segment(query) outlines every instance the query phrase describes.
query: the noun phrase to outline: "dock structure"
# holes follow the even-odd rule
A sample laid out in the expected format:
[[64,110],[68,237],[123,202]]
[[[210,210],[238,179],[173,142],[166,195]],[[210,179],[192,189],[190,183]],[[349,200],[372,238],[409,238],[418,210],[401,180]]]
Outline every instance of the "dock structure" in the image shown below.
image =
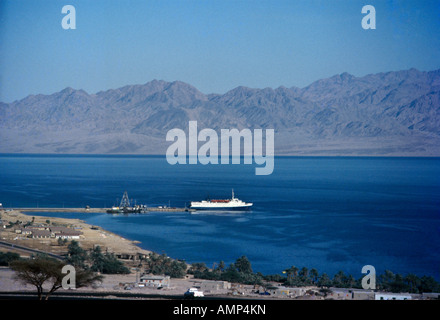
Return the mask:
[[114,206],[110,208],[93,208],[88,205],[84,207],[70,208],[62,207],[36,207],[14,208],[5,208],[0,206],[0,210],[15,210],[23,212],[61,212],[84,213],[98,213],[121,214],[140,214],[152,212],[188,212],[195,211],[194,209],[183,207],[158,206],[152,207],[145,205],[132,205],[133,201],[130,201],[127,191],[125,191],[119,204],[119,206]]
[[5,210],[14,210],[22,212],[63,212],[82,213],[105,213],[107,209],[108,208],[92,208],[88,207],[78,208],[53,207],[28,207],[24,208],[9,208]]
[[118,208],[116,205],[111,208],[106,210],[107,213],[112,214],[139,214],[151,212],[183,212],[194,211],[188,208],[179,208],[175,207],[165,206],[150,207],[146,205],[132,205],[128,196],[127,190],[125,191]]
[[131,207],[130,202],[127,191],[125,191],[121,200],[119,207],[122,208],[127,208]]
[[166,207],[149,207],[148,206],[147,211],[154,212],[186,212],[195,211],[194,209],[186,208],[167,207]]
[[76,208],[54,207],[42,207],[12,208],[6,210],[16,210],[24,213],[27,212],[56,212],[87,213],[112,213],[116,214],[131,213],[137,213],[160,212],[190,212],[196,210],[184,207],[180,208],[181,207],[158,207],[144,207],[141,211],[137,212],[124,212],[123,210],[119,211],[111,211],[111,208],[95,208],[91,207],[85,208]]

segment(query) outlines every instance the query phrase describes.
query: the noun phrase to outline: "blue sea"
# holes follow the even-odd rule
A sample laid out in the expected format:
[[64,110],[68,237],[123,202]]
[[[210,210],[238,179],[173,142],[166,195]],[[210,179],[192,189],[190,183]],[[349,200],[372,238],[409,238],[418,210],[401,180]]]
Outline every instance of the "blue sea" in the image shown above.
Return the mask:
[[5,207],[108,207],[119,203],[124,191],[138,204],[182,207],[195,200],[230,197],[232,188],[239,199],[254,203],[252,211],[227,213],[203,212],[193,214],[186,212],[171,213],[155,212],[139,215],[118,215],[87,213],[37,213],[33,214],[81,219],[132,240],[138,240],[143,248],[184,260],[189,263],[204,262],[210,267],[222,260],[228,265],[244,254],[251,261],[253,270],[265,274],[278,274],[291,266],[315,268],[321,273],[332,275],[341,270],[358,278],[362,277],[361,269],[365,265],[373,265],[378,273],[388,270],[398,273],[433,276],[440,281],[440,158],[318,157],[276,157],[273,174],[266,176],[256,176],[254,165],[169,165],[165,157],[153,156],[12,155],[3,154],[0,158],[0,201]]

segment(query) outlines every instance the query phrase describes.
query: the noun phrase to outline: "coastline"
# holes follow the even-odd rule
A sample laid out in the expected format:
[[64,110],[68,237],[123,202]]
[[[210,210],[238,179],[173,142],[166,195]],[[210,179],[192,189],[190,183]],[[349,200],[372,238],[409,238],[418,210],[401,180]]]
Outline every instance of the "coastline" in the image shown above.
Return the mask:
[[[78,288],[74,293],[61,288],[53,295],[53,299],[68,294],[78,294],[78,297],[116,300],[130,299],[130,295],[135,295],[134,299],[149,300],[157,300],[182,299],[185,292],[190,288],[205,283],[213,283],[209,280],[197,279],[190,275],[183,278],[172,278],[172,285],[159,291],[156,287],[136,287],[135,285],[138,281],[139,273],[136,268],[139,262],[136,258],[140,255],[147,255],[154,252],[136,246],[139,241],[126,239],[116,234],[99,227],[88,224],[82,220],[77,219],[41,216],[34,216],[15,210],[0,210],[2,225],[18,221],[25,222],[33,221],[33,225],[44,224],[49,219],[51,225],[62,225],[79,230],[83,233],[77,241],[83,249],[90,249],[99,244],[103,250],[111,252],[118,256],[124,256],[129,259],[122,259],[126,265],[131,265],[130,274],[109,274],[103,275],[103,281],[99,286]],[[17,252],[23,257],[29,257],[30,253],[20,250],[21,245],[41,252],[61,255],[67,251],[67,244],[62,247],[58,244],[56,239],[30,239],[15,233],[13,227],[6,229],[0,225],[0,252]],[[14,272],[7,267],[0,267],[0,299],[11,297],[24,297],[35,294],[35,289],[31,286],[24,285],[14,279]],[[236,288],[241,288],[241,293],[231,293],[230,289],[218,289],[208,294],[212,299],[249,299],[266,300],[275,298],[270,296],[260,296],[252,292],[255,286],[238,284]],[[13,247],[2,246],[4,242],[11,243]],[[66,208],[67,212],[72,212],[72,208]],[[126,291],[128,286],[130,291]]]
[[[1,211],[1,218],[3,225],[20,221],[24,223],[29,222],[33,220],[33,225],[46,224],[49,220],[51,225],[61,226],[65,226],[81,232],[79,239],[75,239],[83,249],[91,249],[99,245],[103,251],[107,251],[121,256],[148,255],[151,251],[143,249],[136,244],[140,241],[129,240],[98,226],[91,225],[79,219],[75,219],[41,216],[32,216],[31,211],[24,213],[21,210],[15,209],[13,210],[5,210]],[[55,238],[37,239],[33,239],[14,232],[14,228],[6,229],[1,227],[0,236],[0,240],[13,244],[60,255],[67,251],[67,246],[60,246]],[[74,209],[66,208],[64,212],[70,212]],[[44,212],[44,207],[38,210]],[[98,212],[106,212],[104,211],[95,211]],[[96,212],[91,210],[89,212]]]
[[[137,241],[129,240],[97,226],[92,226],[79,219],[27,215],[17,210],[2,210],[1,214],[0,227],[0,252],[18,252],[22,257],[31,255],[21,250],[21,246],[56,255],[61,259],[66,252],[68,243],[61,244],[55,237],[43,239],[33,239],[15,232],[14,224],[18,221],[22,223],[32,221],[32,225],[36,227],[40,224],[47,224],[80,230],[82,234],[77,241],[83,249],[91,249],[98,244],[105,251],[115,254],[130,270],[130,274],[105,274],[100,284],[96,286],[80,288],[74,292],[65,289],[61,289],[54,295],[54,299],[99,299],[122,300],[130,299],[151,300],[181,300],[189,288],[201,288],[205,294],[206,299],[290,300],[377,300],[378,295],[390,300],[414,299],[419,300],[439,299],[439,293],[411,293],[404,291],[396,293],[349,287],[336,287],[330,286],[327,293],[321,292],[322,287],[315,284],[292,286],[286,286],[275,280],[270,280],[264,285],[259,286],[237,282],[221,281],[195,277],[188,274],[181,278],[172,278],[171,285],[165,287],[149,286],[139,286],[139,256],[154,253],[136,246]],[[14,271],[7,267],[0,267],[0,299],[24,299],[35,294],[35,289],[31,286],[24,285],[14,279]],[[268,294],[261,295],[260,290],[264,290]],[[2,226],[13,223],[8,229]],[[3,245],[6,243],[12,244],[12,248]]]

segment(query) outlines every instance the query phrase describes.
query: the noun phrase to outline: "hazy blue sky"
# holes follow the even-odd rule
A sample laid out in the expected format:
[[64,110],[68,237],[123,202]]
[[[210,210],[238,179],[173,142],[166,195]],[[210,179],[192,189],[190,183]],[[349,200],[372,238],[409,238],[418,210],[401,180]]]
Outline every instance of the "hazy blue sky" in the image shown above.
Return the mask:
[[[415,1],[327,0],[323,1],[241,0],[152,0],[126,1],[96,0],[66,0],[40,1],[0,0],[0,101],[9,102],[36,93],[51,94],[68,86],[92,93],[131,84],[141,84],[157,79],[169,81],[180,80],[195,86],[204,93],[223,93],[240,85],[257,88],[287,86],[303,87],[316,80],[345,72],[358,76],[374,73],[415,68],[425,71],[440,69],[440,1]],[[376,6],[376,30],[365,30],[361,28],[362,7],[368,4]],[[65,30],[61,28],[62,7],[69,4],[76,7],[76,30]]]

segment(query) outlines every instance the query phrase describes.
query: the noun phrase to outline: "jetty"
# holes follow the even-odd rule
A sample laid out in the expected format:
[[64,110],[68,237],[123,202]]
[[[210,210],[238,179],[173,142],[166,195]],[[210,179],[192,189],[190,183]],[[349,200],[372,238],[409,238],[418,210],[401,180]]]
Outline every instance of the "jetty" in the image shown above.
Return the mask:
[[120,202],[119,206],[113,206],[110,208],[94,208],[87,205],[83,207],[24,207],[20,208],[16,207],[12,208],[4,208],[0,202],[0,210],[10,211],[14,210],[22,212],[48,212],[93,213],[125,214],[139,214],[153,212],[190,212],[196,210],[186,207],[157,206],[148,206],[143,204],[139,205],[132,205],[133,201],[129,199],[127,191],[125,191]]
[[119,206],[114,206],[111,208],[106,210],[107,213],[112,214],[139,214],[151,212],[182,212],[195,211],[188,208],[181,208],[166,206],[162,206],[152,207],[145,205],[133,205],[131,204],[133,201],[129,199],[127,191],[125,191],[121,200]]
[[94,208],[90,207],[80,208],[51,207],[37,207],[15,208],[3,208],[3,210],[14,210],[19,211],[24,213],[27,212],[56,212],[87,213],[137,213],[160,212],[185,212],[194,211],[196,210],[184,207],[180,208],[181,207],[165,207],[160,206],[156,207],[143,207],[141,211],[137,212],[124,212],[123,209],[118,211],[110,212],[113,208]]
[[4,210],[14,210],[22,212],[62,212],[83,213],[104,213],[106,212],[107,208],[92,208],[88,207],[76,208],[54,207],[33,207],[19,208],[13,207],[15,208],[4,208]]

